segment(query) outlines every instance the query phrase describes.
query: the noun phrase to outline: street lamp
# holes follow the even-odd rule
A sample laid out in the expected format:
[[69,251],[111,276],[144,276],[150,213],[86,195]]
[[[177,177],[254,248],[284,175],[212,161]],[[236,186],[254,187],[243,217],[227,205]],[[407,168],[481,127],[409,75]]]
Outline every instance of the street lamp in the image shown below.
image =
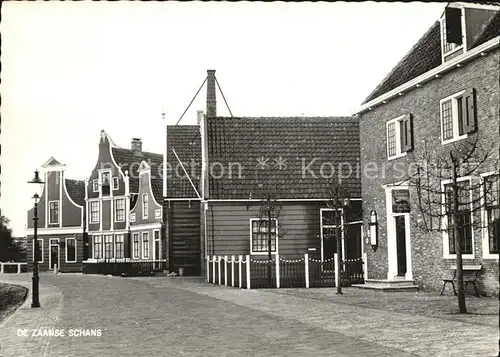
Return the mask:
[[34,308],[40,307],[39,296],[39,278],[38,263],[39,259],[38,254],[39,248],[37,236],[38,209],[38,202],[40,199],[44,185],[44,183],[39,177],[39,173],[36,169],[34,178],[30,181],[27,182],[36,187],[35,193],[32,198],[34,199],[34,214],[33,218],[34,226],[33,236],[34,242],[34,257],[33,266],[32,289],[32,302],[31,307]]

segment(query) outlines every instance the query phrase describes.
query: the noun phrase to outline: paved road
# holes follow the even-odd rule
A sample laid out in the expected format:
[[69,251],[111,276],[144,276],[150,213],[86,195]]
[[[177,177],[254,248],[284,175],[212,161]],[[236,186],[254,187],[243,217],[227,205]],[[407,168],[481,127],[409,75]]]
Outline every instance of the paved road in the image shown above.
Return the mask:
[[[391,312],[323,301],[271,291],[243,290],[207,285],[193,279],[159,278],[130,279],[72,274],[48,275],[43,275],[42,310],[34,313],[25,306],[4,323],[0,336],[3,356],[261,356],[399,356],[493,356],[498,339],[495,327],[466,324],[460,322]],[[17,337],[17,330],[21,327],[27,329],[64,329],[65,337]],[[102,336],[69,337],[69,329],[101,329]],[[462,346],[453,347],[458,340]],[[495,336],[496,341],[487,342]]]

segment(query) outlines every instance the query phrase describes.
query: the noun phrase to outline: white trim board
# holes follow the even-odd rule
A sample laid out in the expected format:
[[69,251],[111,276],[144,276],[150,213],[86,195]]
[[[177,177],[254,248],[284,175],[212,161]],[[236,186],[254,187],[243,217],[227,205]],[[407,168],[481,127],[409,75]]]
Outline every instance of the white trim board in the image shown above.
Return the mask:
[[[81,233],[83,234],[84,229],[80,226],[76,227],[67,227],[57,228],[59,227],[51,228],[38,228],[37,231],[37,235],[47,235],[68,234],[76,234]],[[26,235],[31,235],[31,237],[34,233],[33,228],[30,228],[25,230]]]

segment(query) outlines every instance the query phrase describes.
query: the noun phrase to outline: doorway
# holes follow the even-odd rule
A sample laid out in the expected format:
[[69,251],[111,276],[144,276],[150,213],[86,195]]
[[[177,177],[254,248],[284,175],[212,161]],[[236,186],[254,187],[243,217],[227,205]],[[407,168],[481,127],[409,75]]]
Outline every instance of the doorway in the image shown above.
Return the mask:
[[407,272],[406,247],[406,224],[404,215],[400,215],[395,217],[394,216],[395,222],[396,239],[397,271],[397,276],[405,277]]
[[59,239],[57,238],[51,238],[49,241],[49,269],[51,269],[52,270],[57,264],[57,268],[60,269],[60,254]]

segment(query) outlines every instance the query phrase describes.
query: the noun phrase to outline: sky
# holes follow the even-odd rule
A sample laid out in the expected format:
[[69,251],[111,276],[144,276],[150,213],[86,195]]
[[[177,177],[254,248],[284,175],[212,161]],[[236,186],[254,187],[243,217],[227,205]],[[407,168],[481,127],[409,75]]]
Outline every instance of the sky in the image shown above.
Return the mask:
[[[445,3],[344,3],[318,2],[314,3],[128,2],[3,2],[0,28],[2,36],[1,107],[1,213],[9,218],[14,235],[23,236],[26,223],[26,212],[32,205],[33,189],[26,183],[51,156],[66,165],[66,177],[83,179],[89,176],[96,163],[101,129],[105,130],[117,145],[129,148],[131,137],[143,139],[143,150],[164,153],[164,124],[176,124],[205,78],[207,69],[215,69],[217,79],[234,116],[351,116],[369,94],[442,14]],[[179,124],[196,124],[196,110],[205,110],[206,90],[202,90]],[[218,116],[230,115],[219,92],[217,102]]]

